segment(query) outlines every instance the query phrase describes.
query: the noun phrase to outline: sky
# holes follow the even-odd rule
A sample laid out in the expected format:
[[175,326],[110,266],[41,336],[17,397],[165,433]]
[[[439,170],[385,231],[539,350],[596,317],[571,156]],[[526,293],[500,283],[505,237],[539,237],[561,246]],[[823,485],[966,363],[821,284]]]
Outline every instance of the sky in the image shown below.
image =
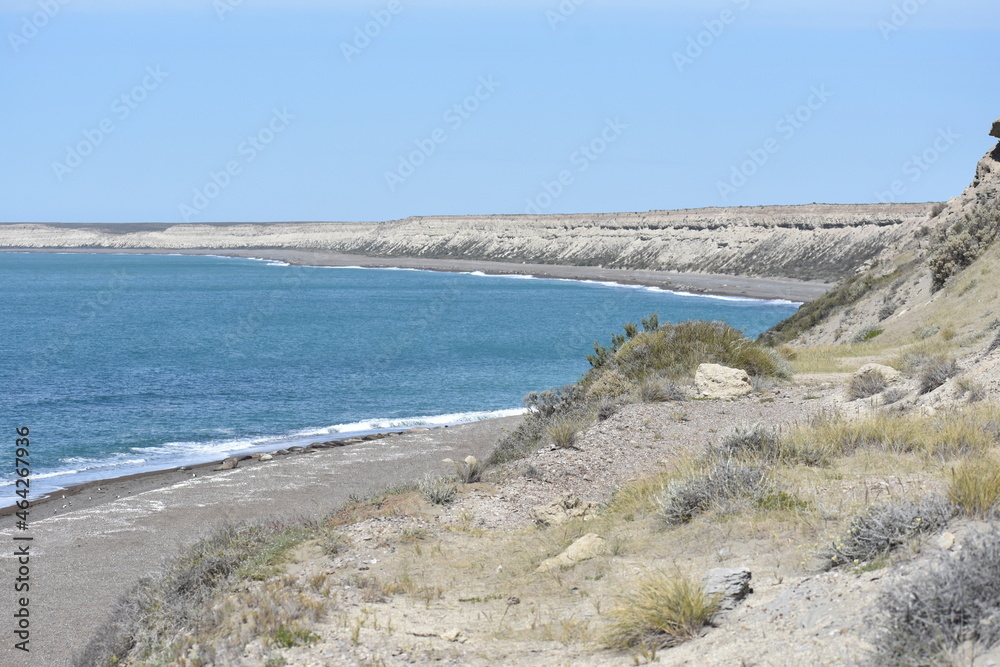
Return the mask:
[[4,127],[0,164],[0,222],[117,222],[378,221],[422,215],[590,213],[777,204],[941,201],[957,195],[972,179],[976,163],[996,142],[987,133],[1000,114],[1000,4],[993,0],[661,0],[378,0],[0,0],[0,126]]

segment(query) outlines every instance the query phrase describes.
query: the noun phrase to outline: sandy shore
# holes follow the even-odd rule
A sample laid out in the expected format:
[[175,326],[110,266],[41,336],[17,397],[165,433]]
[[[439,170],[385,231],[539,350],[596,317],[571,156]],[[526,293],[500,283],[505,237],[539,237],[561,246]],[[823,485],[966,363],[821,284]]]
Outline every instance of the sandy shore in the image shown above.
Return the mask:
[[275,249],[53,249],[8,249],[0,252],[42,252],[108,254],[177,254],[246,257],[276,260],[303,266],[357,266],[369,268],[406,268],[450,272],[481,272],[494,275],[531,275],[543,278],[602,281],[651,286],[669,290],[698,294],[768,299],[784,299],[796,302],[808,302],[816,299],[832,287],[831,283],[780,278],[766,278],[703,273],[688,273],[545,264],[510,263],[475,260],[407,258],[399,257],[372,257],[323,251]]
[[486,458],[502,430],[512,427],[521,417],[507,417],[446,428],[431,429],[307,454],[292,455],[265,462],[247,461],[234,470],[212,472],[208,464],[188,471],[172,470],[85,484],[31,505],[29,531],[15,531],[13,517],[4,517],[0,536],[7,544],[0,559],[4,579],[10,587],[17,573],[13,536],[30,536],[30,655],[14,649],[10,639],[17,599],[11,587],[0,599],[0,612],[8,639],[0,650],[0,665],[33,667],[66,665],[106,619],[115,601],[144,576],[154,573],[166,558],[229,522],[256,521],[277,518],[321,518],[354,495],[365,497],[387,487],[453,471],[443,458],[461,459],[470,454]]

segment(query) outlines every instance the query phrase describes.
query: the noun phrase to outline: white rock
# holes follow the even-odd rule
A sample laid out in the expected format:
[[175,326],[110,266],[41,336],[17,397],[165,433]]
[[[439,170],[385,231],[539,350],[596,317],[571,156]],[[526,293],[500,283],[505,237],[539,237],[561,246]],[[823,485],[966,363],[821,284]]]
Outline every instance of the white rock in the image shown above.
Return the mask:
[[696,372],[695,383],[698,392],[702,397],[719,399],[743,396],[752,393],[753,389],[749,376],[745,370],[735,369],[716,364],[700,364]]

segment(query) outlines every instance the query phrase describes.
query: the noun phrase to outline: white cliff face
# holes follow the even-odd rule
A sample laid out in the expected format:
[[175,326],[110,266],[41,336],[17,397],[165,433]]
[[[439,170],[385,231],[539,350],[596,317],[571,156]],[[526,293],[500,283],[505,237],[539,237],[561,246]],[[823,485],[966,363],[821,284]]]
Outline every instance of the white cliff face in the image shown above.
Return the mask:
[[467,259],[784,277],[811,280],[833,280],[844,277],[888,248],[909,238],[926,220],[930,204],[863,205],[810,205],[803,206],[694,209],[690,210],[588,215],[425,217],[380,223],[167,224],[77,225],[15,224],[0,225],[0,248],[209,249],[284,249],[321,250],[374,256]]

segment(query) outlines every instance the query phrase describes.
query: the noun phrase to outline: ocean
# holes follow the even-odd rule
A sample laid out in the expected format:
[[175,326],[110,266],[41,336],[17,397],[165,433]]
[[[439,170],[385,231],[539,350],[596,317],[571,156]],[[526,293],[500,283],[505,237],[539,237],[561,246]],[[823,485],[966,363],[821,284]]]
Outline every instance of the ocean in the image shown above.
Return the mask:
[[10,465],[0,467],[0,505],[13,504],[15,427],[30,427],[32,497],[82,482],[208,461],[236,454],[415,426],[453,424],[520,413],[523,394],[580,379],[595,340],[604,343],[625,324],[656,312],[662,321],[724,320],[752,337],[796,311],[793,302],[685,295],[652,288],[592,282],[386,269],[299,267],[271,261],[202,256],[0,253],[0,302],[6,325],[0,344],[0,409],[7,432]]

